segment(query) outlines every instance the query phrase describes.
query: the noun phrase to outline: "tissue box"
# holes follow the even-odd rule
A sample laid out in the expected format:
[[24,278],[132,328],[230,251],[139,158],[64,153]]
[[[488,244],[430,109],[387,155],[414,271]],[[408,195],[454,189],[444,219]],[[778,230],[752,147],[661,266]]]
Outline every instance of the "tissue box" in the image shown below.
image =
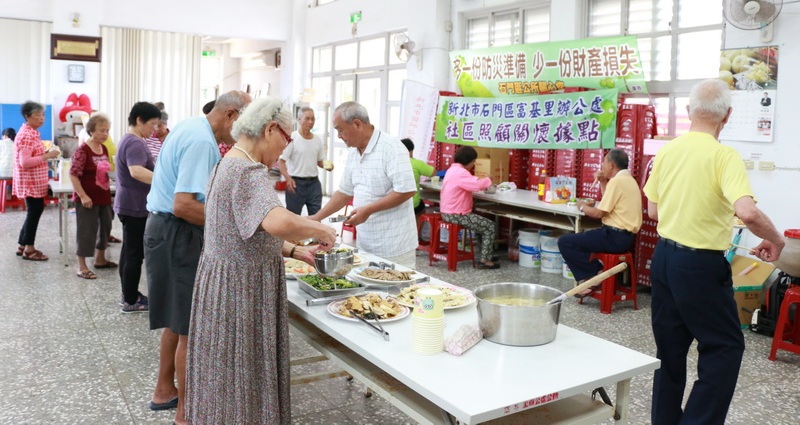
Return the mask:
[[563,204],[568,202],[572,198],[576,197],[576,179],[572,177],[566,177],[561,176],[557,177],[550,177],[546,179],[545,186],[545,197],[544,201],[553,204]]
[[[732,275],[734,294],[741,326],[745,329],[751,322],[752,316],[752,312],[756,309],[760,308],[760,300],[763,284],[770,276],[775,269],[774,265],[756,260],[745,256],[736,255],[731,262]],[[742,271],[754,263],[758,265],[742,277],[737,275]]]

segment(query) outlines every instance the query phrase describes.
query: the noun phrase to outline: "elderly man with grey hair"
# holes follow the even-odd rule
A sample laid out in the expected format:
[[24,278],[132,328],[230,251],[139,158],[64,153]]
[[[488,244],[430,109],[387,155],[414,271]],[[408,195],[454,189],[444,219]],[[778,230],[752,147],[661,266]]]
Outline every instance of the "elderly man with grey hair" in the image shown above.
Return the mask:
[[[301,107],[298,113],[299,130],[292,133],[293,143],[289,144],[281,155],[278,164],[280,171],[287,183],[285,196],[287,209],[300,215],[305,205],[309,215],[314,215],[320,210],[322,202],[322,188],[318,176],[318,168],[324,168],[325,148],[322,140],[311,132],[315,123],[315,113],[310,107]],[[333,170],[332,165],[328,169]]]
[[[756,236],[765,239],[750,252],[766,262],[778,259],[785,243],[768,217],[755,206],[754,196],[741,155],[731,147],[720,144],[717,138],[732,112],[730,90],[725,82],[715,79],[700,82],[691,90],[688,111],[691,124],[689,132],[669,142],[659,150],[650,176],[644,188],[648,201],[648,215],[659,222],[657,228],[660,238],[651,261],[652,303],[652,327],[661,366],[654,375],[651,417],[653,424],[724,424],[735,389],[744,349],[744,342],[732,286],[731,269],[723,253],[729,248],[732,231],[732,217],[735,213]],[[686,404],[682,407],[686,382],[688,350],[695,339],[698,344],[697,377]]]
[[[642,199],[638,184],[627,168],[629,160],[626,152],[620,149],[612,149],[605,157],[600,169],[595,176],[600,184],[602,199],[596,207],[582,200],[578,202],[578,208],[589,217],[601,219],[602,227],[598,229],[559,237],[558,244],[561,254],[578,282],[588,279],[602,270],[603,266],[598,260],[590,261],[591,254],[596,252],[613,253],[624,253],[632,250],[635,237],[642,224]],[[598,286],[575,295],[580,298],[590,295]]]
[[148,284],[150,326],[152,330],[163,328],[160,350],[158,379],[149,407],[153,410],[177,408],[175,422],[184,424],[185,365],[193,289],[197,267],[203,245],[204,207],[206,188],[210,173],[221,158],[217,144],[232,137],[230,133],[234,123],[251,100],[248,94],[237,90],[221,95],[209,115],[190,118],[177,125],[170,133],[160,153],[153,176],[151,189],[147,198],[148,217],[144,237]]
[[355,102],[345,102],[334,109],[333,124],[339,136],[350,149],[340,185],[327,204],[316,214],[309,218],[320,220],[340,210],[352,199],[354,208],[351,215],[345,223],[357,226],[357,245],[359,249],[413,269],[416,265],[417,231],[412,199],[417,190],[406,147],[395,137],[376,129],[370,121],[365,107]]

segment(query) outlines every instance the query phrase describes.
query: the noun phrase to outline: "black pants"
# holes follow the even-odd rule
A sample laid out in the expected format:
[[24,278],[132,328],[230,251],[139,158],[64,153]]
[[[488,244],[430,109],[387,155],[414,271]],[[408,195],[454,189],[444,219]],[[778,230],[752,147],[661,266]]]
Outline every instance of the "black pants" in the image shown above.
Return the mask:
[[138,289],[141,276],[141,271],[144,258],[144,244],[143,244],[145,228],[147,217],[133,217],[119,214],[119,218],[123,226],[123,240],[119,262],[119,273],[121,280],[121,284],[122,294],[126,303],[133,304],[138,300],[139,293]]
[[599,229],[587,231],[581,233],[569,234],[559,237],[558,242],[559,250],[577,282],[594,276],[603,269],[598,260],[590,261],[590,254],[600,252],[617,254],[631,251],[635,238],[634,234],[614,230],[604,225]]
[[296,185],[294,193],[288,190],[286,191],[285,196],[287,209],[296,214],[301,215],[303,207],[306,206],[309,215],[315,214],[321,209],[322,195],[321,183],[318,178],[309,179],[305,178],[293,177]]
[[34,246],[40,218],[43,212],[45,203],[43,198],[26,197],[25,200],[27,211],[27,215],[20,232],[18,243],[20,246],[28,245]]
[[[652,326],[661,366],[654,374],[653,395],[651,416],[653,425],[724,424],[728,409],[734,393],[745,345],[739,321],[732,284],[731,269],[722,252],[716,253],[693,251],[667,244],[662,238],[656,246],[651,265],[652,295]],[[687,354],[693,340],[697,340],[698,359],[697,370],[698,376],[684,409],[682,405],[687,375]]]

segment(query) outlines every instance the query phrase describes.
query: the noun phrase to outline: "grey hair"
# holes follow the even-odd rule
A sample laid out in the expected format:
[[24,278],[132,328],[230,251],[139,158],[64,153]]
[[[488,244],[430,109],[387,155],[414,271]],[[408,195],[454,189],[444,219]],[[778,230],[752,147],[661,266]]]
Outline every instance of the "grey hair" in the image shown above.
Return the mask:
[[98,126],[102,124],[108,124],[110,127],[110,120],[107,115],[100,113],[92,114],[86,124],[86,129],[88,134],[92,135]]
[[701,119],[721,121],[723,120],[731,106],[731,91],[726,83],[718,79],[707,79],[695,85],[690,91],[689,110],[690,119],[697,118]]
[[235,90],[224,93],[216,99],[213,110],[221,109],[223,112],[228,109],[241,110],[247,105],[249,98],[244,92]]
[[300,108],[299,108],[296,119],[297,118],[299,120],[303,117],[306,112],[312,112],[313,114],[314,110],[312,108],[305,106]]
[[338,114],[343,121],[349,124],[353,122],[356,118],[365,124],[369,125],[370,123],[367,110],[364,106],[354,101],[349,101],[343,103],[336,107],[334,114]]
[[607,155],[608,160],[613,164],[620,170],[627,169],[629,165],[629,159],[628,155],[625,151],[621,149],[616,148],[610,150]]
[[162,110],[161,113],[160,121],[167,123],[169,119],[169,117],[168,113]]
[[[275,121],[282,128],[291,130],[292,119],[289,108],[283,106],[279,99],[271,97],[263,97],[255,100],[247,106],[241,116],[235,121],[232,132],[232,136],[237,139],[241,136],[257,139],[263,138],[264,130],[271,121]],[[219,99],[216,104],[219,105]]]

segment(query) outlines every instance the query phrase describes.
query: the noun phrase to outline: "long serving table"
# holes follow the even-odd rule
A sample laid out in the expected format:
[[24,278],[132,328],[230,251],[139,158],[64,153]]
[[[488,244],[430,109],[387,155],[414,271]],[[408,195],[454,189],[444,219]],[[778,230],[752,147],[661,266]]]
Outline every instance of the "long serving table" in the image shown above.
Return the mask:
[[[482,192],[473,192],[473,199],[486,202],[476,203],[474,210],[478,212],[488,213],[497,216],[575,232],[580,232],[586,228],[599,227],[599,221],[588,217],[575,207],[570,207],[565,204],[552,204],[540,201],[533,191],[518,189],[512,192],[489,194]],[[442,187],[441,183],[424,182],[420,184],[422,198],[439,202],[439,194]]]
[[[58,198],[59,220],[59,235],[60,251],[65,266],[69,266],[69,240],[70,236],[69,229],[69,201],[74,189],[71,181],[67,179],[63,179],[59,181],[51,180],[49,186],[53,193]],[[112,184],[110,193],[115,194],[115,188]]]
[[[548,344],[531,347],[503,346],[484,339],[460,357],[445,352],[435,355],[417,355],[411,348],[411,317],[382,324],[391,337],[389,342],[362,323],[343,320],[328,313],[326,306],[306,306],[306,299],[312,298],[300,289],[295,281],[287,280],[290,312],[290,325],[301,337],[340,367],[386,399],[414,420],[423,424],[473,424],[496,420],[495,423],[555,423],[592,424],[617,416],[622,424],[627,423],[630,400],[630,382],[633,377],[653,371],[661,365],[657,359],[562,325],[558,327],[556,340]],[[477,308],[473,305],[446,311],[445,337],[453,334],[462,324],[478,324]],[[616,406],[612,407],[592,398],[590,394],[595,388],[616,385]],[[575,308],[568,299],[561,308]],[[376,258],[366,254],[360,254],[369,260]],[[433,283],[442,281],[431,277]]]

